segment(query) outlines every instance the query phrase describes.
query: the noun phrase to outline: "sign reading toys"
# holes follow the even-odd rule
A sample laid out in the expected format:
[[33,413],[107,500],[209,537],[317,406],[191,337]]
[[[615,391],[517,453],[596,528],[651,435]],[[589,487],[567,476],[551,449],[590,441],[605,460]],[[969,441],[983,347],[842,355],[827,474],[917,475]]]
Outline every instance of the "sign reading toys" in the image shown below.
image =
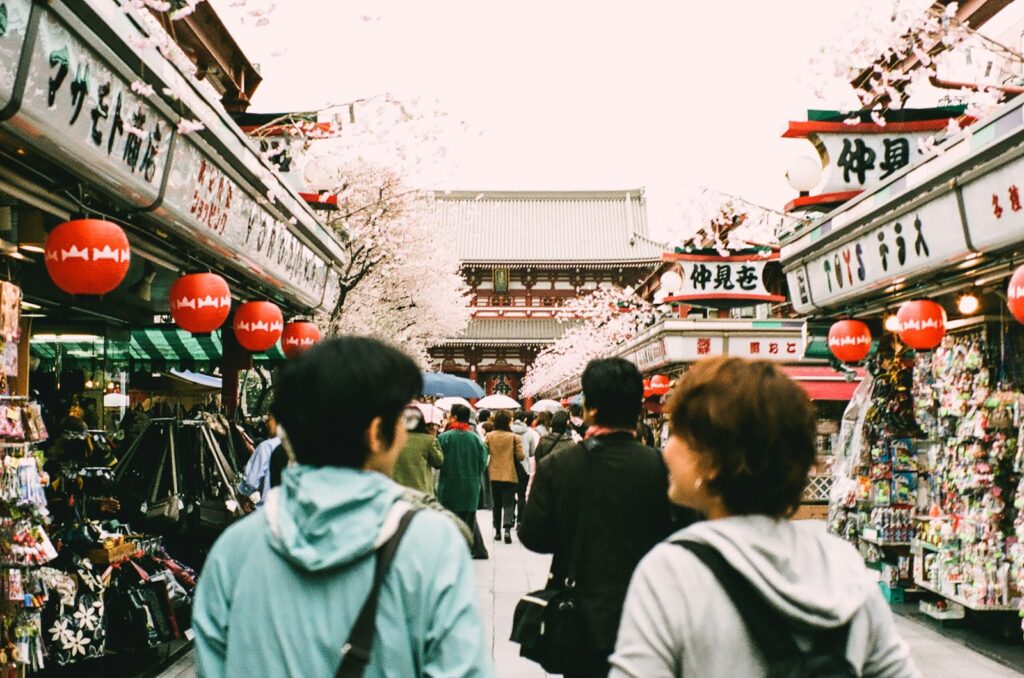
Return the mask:
[[785,301],[785,296],[768,289],[765,283],[765,271],[768,266],[778,267],[779,254],[769,249],[737,251],[724,255],[715,250],[702,250],[686,251],[677,249],[675,253],[662,255],[663,260],[676,262],[676,271],[681,279],[681,284],[675,289],[667,289],[666,302],[695,302],[719,306],[735,306],[750,303],[777,302]]

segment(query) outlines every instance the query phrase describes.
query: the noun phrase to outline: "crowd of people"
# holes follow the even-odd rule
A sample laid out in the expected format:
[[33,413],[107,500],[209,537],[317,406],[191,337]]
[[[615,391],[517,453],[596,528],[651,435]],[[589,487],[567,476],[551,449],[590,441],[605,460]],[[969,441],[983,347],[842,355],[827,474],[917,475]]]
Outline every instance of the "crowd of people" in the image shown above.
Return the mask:
[[272,407],[280,449],[291,461],[276,486],[254,473],[245,484],[261,488],[260,508],[228,529],[214,546],[198,584],[193,618],[200,676],[491,676],[494,672],[469,559],[489,557],[476,519],[479,509],[491,506],[496,545],[518,537],[527,549],[552,555],[549,588],[571,586],[579,603],[573,657],[563,675],[616,677],[805,675],[905,677],[919,675],[894,626],[891,613],[853,547],[806,524],[791,520],[814,460],[814,411],[803,390],[769,363],[724,357],[696,364],[680,379],[666,405],[671,431],[662,450],[651,447],[651,430],[641,425],[642,377],[632,363],[614,358],[591,361],[582,375],[583,406],[554,414],[500,411],[472,413],[469,407],[454,405],[443,427],[408,405],[421,390],[421,375],[410,357],[372,338],[346,337],[327,340],[281,368]]

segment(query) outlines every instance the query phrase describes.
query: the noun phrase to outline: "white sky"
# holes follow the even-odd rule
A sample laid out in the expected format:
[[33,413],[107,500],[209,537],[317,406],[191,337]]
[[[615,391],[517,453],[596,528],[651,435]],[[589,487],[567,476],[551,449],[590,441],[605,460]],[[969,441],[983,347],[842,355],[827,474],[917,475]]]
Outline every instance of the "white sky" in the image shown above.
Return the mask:
[[249,12],[267,5],[269,0],[213,0],[213,4],[265,78],[253,101],[252,111],[308,110],[380,93],[437,98],[445,109],[482,133],[461,146],[451,189],[590,189],[647,187],[654,232],[673,229],[671,207],[692,185],[705,185],[777,209],[795,195],[783,179],[786,162],[796,154],[814,154],[808,142],[779,138],[789,119],[805,119],[806,109],[827,107],[800,78],[821,45],[847,21],[856,3],[833,0],[636,0],[614,3],[597,0],[523,0],[514,4],[480,0],[279,0],[266,25],[258,28]]

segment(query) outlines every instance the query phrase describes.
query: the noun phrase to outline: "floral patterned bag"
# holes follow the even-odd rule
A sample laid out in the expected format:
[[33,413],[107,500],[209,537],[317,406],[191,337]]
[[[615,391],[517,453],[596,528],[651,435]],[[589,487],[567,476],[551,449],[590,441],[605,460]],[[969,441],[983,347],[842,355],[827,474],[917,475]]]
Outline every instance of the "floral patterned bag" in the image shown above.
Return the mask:
[[70,572],[53,568],[42,568],[41,574],[50,592],[42,614],[45,646],[48,657],[58,666],[64,666],[79,661],[103,656],[106,648],[106,622],[104,596],[104,584],[94,571],[89,561],[75,557]]

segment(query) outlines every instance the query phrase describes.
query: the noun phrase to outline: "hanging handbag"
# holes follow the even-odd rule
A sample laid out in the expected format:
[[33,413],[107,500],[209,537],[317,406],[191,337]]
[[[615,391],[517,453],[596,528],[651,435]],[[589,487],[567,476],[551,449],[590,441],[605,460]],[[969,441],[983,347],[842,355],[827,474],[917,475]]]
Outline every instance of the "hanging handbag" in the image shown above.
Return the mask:
[[[585,646],[584,632],[576,589],[576,577],[592,502],[584,494],[565,579],[561,582],[550,580],[546,588],[528,593],[520,599],[514,612],[512,629],[510,640],[520,645],[520,655],[538,663],[549,673],[563,673],[578,662]],[[599,444],[599,438],[590,438],[583,443],[587,457],[582,488],[588,487],[594,463],[593,451]]]
[[[181,499],[178,493],[178,480],[174,431],[170,429],[168,441],[164,456],[158,469],[151,493],[150,500],[143,509],[147,519],[157,522],[166,523],[176,523],[180,517]],[[157,499],[162,483],[163,473],[169,460],[170,468],[170,494],[162,499]]]

